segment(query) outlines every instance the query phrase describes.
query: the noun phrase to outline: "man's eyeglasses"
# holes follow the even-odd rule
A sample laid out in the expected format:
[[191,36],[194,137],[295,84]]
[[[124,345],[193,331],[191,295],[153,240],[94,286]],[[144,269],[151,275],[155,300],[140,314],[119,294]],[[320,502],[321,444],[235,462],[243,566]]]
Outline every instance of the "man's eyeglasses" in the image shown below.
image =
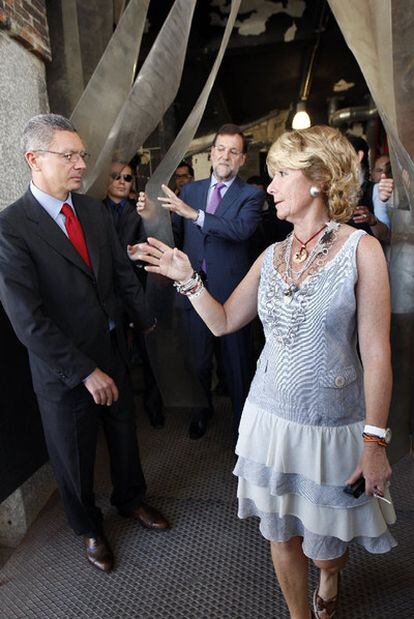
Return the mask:
[[114,180],[120,180],[121,178],[125,181],[127,182],[131,182],[133,180],[133,176],[130,174],[125,174],[113,172],[110,175],[110,177]]
[[175,173],[174,177],[177,179],[182,178],[192,178],[192,176],[191,175],[187,173],[179,174]]
[[89,160],[91,154],[85,151],[73,152],[68,152],[64,153],[56,151],[49,150],[43,149],[37,149],[36,152],[41,152],[54,154],[58,155],[68,163],[73,163],[80,158],[85,162]]
[[235,157],[240,155],[243,153],[242,152],[234,148],[226,148],[225,146],[219,145],[220,146],[213,145],[213,146],[219,154],[223,154],[227,151],[233,156]]

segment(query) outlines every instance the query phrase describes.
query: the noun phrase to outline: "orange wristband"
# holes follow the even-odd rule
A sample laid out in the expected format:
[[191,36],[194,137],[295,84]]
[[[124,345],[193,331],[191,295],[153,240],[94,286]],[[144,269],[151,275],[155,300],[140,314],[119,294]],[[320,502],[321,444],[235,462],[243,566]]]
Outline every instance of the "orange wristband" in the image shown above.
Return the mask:
[[384,447],[388,446],[384,439],[380,438],[380,437],[364,433],[362,434],[364,443],[370,443],[374,442]]

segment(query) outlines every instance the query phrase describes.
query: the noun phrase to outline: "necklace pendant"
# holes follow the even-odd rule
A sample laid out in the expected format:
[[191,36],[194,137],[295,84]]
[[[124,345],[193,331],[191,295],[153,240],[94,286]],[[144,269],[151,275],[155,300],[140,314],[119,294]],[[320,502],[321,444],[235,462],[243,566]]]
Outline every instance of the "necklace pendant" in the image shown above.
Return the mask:
[[286,305],[290,304],[292,302],[293,298],[293,291],[291,287],[289,287],[283,292],[284,296],[283,300]]
[[303,263],[308,257],[308,253],[305,246],[302,246],[299,250],[294,253],[293,258],[293,262],[297,263],[298,264]]

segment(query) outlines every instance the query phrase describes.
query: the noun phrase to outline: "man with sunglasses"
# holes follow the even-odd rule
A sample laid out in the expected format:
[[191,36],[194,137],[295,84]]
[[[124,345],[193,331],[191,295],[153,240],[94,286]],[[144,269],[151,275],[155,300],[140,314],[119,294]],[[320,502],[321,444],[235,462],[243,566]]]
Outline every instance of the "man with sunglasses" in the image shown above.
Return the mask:
[[[120,161],[112,161],[107,194],[104,203],[112,216],[119,239],[123,248],[127,251],[126,246],[141,242],[147,238],[141,216],[137,213],[135,201],[129,198],[133,187],[133,171],[130,164]],[[155,379],[149,360],[146,349],[145,339],[137,328],[135,334],[142,360],[142,364],[144,384],[144,408],[149,418],[151,425],[155,428],[160,428],[164,426],[165,421],[162,409],[163,407],[162,398]],[[135,270],[136,274],[145,289],[147,272],[138,266]]]
[[78,193],[87,158],[83,143],[70,121],[59,115],[45,114],[30,119],[23,133],[23,150],[32,178],[28,192],[0,213],[0,299],[18,337],[28,350],[34,389],[37,397],[49,454],[69,524],[76,534],[83,536],[88,562],[104,572],[113,568],[113,555],[103,532],[101,510],[94,504],[93,477],[99,423],[102,423],[109,450],[113,490],[111,501],[121,515],[131,517],[147,528],[166,529],[170,525],[161,514],[145,503],[146,486],[140,462],[136,434],[133,397],[127,367],[127,352],[122,319],[121,303],[128,309],[138,328],[149,332],[154,326],[154,320],[147,315],[142,288],[118,239],[109,214],[100,202]]
[[[111,166],[111,170],[109,178],[109,182],[105,202],[109,208],[113,217],[115,226],[118,232],[123,226],[123,222],[126,218],[125,216],[129,209],[127,207],[132,202],[129,197],[133,187],[133,177],[131,165],[120,162],[114,161]],[[139,224],[141,220],[139,217]]]

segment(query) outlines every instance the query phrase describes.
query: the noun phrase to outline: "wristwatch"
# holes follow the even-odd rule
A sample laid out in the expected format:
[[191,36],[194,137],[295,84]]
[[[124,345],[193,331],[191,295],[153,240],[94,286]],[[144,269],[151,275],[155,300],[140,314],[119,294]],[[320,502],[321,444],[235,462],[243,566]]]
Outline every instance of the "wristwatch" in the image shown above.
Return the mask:
[[370,436],[376,437],[381,439],[388,445],[390,444],[392,437],[392,432],[390,428],[381,428],[372,425],[366,424],[364,427],[363,434]]

